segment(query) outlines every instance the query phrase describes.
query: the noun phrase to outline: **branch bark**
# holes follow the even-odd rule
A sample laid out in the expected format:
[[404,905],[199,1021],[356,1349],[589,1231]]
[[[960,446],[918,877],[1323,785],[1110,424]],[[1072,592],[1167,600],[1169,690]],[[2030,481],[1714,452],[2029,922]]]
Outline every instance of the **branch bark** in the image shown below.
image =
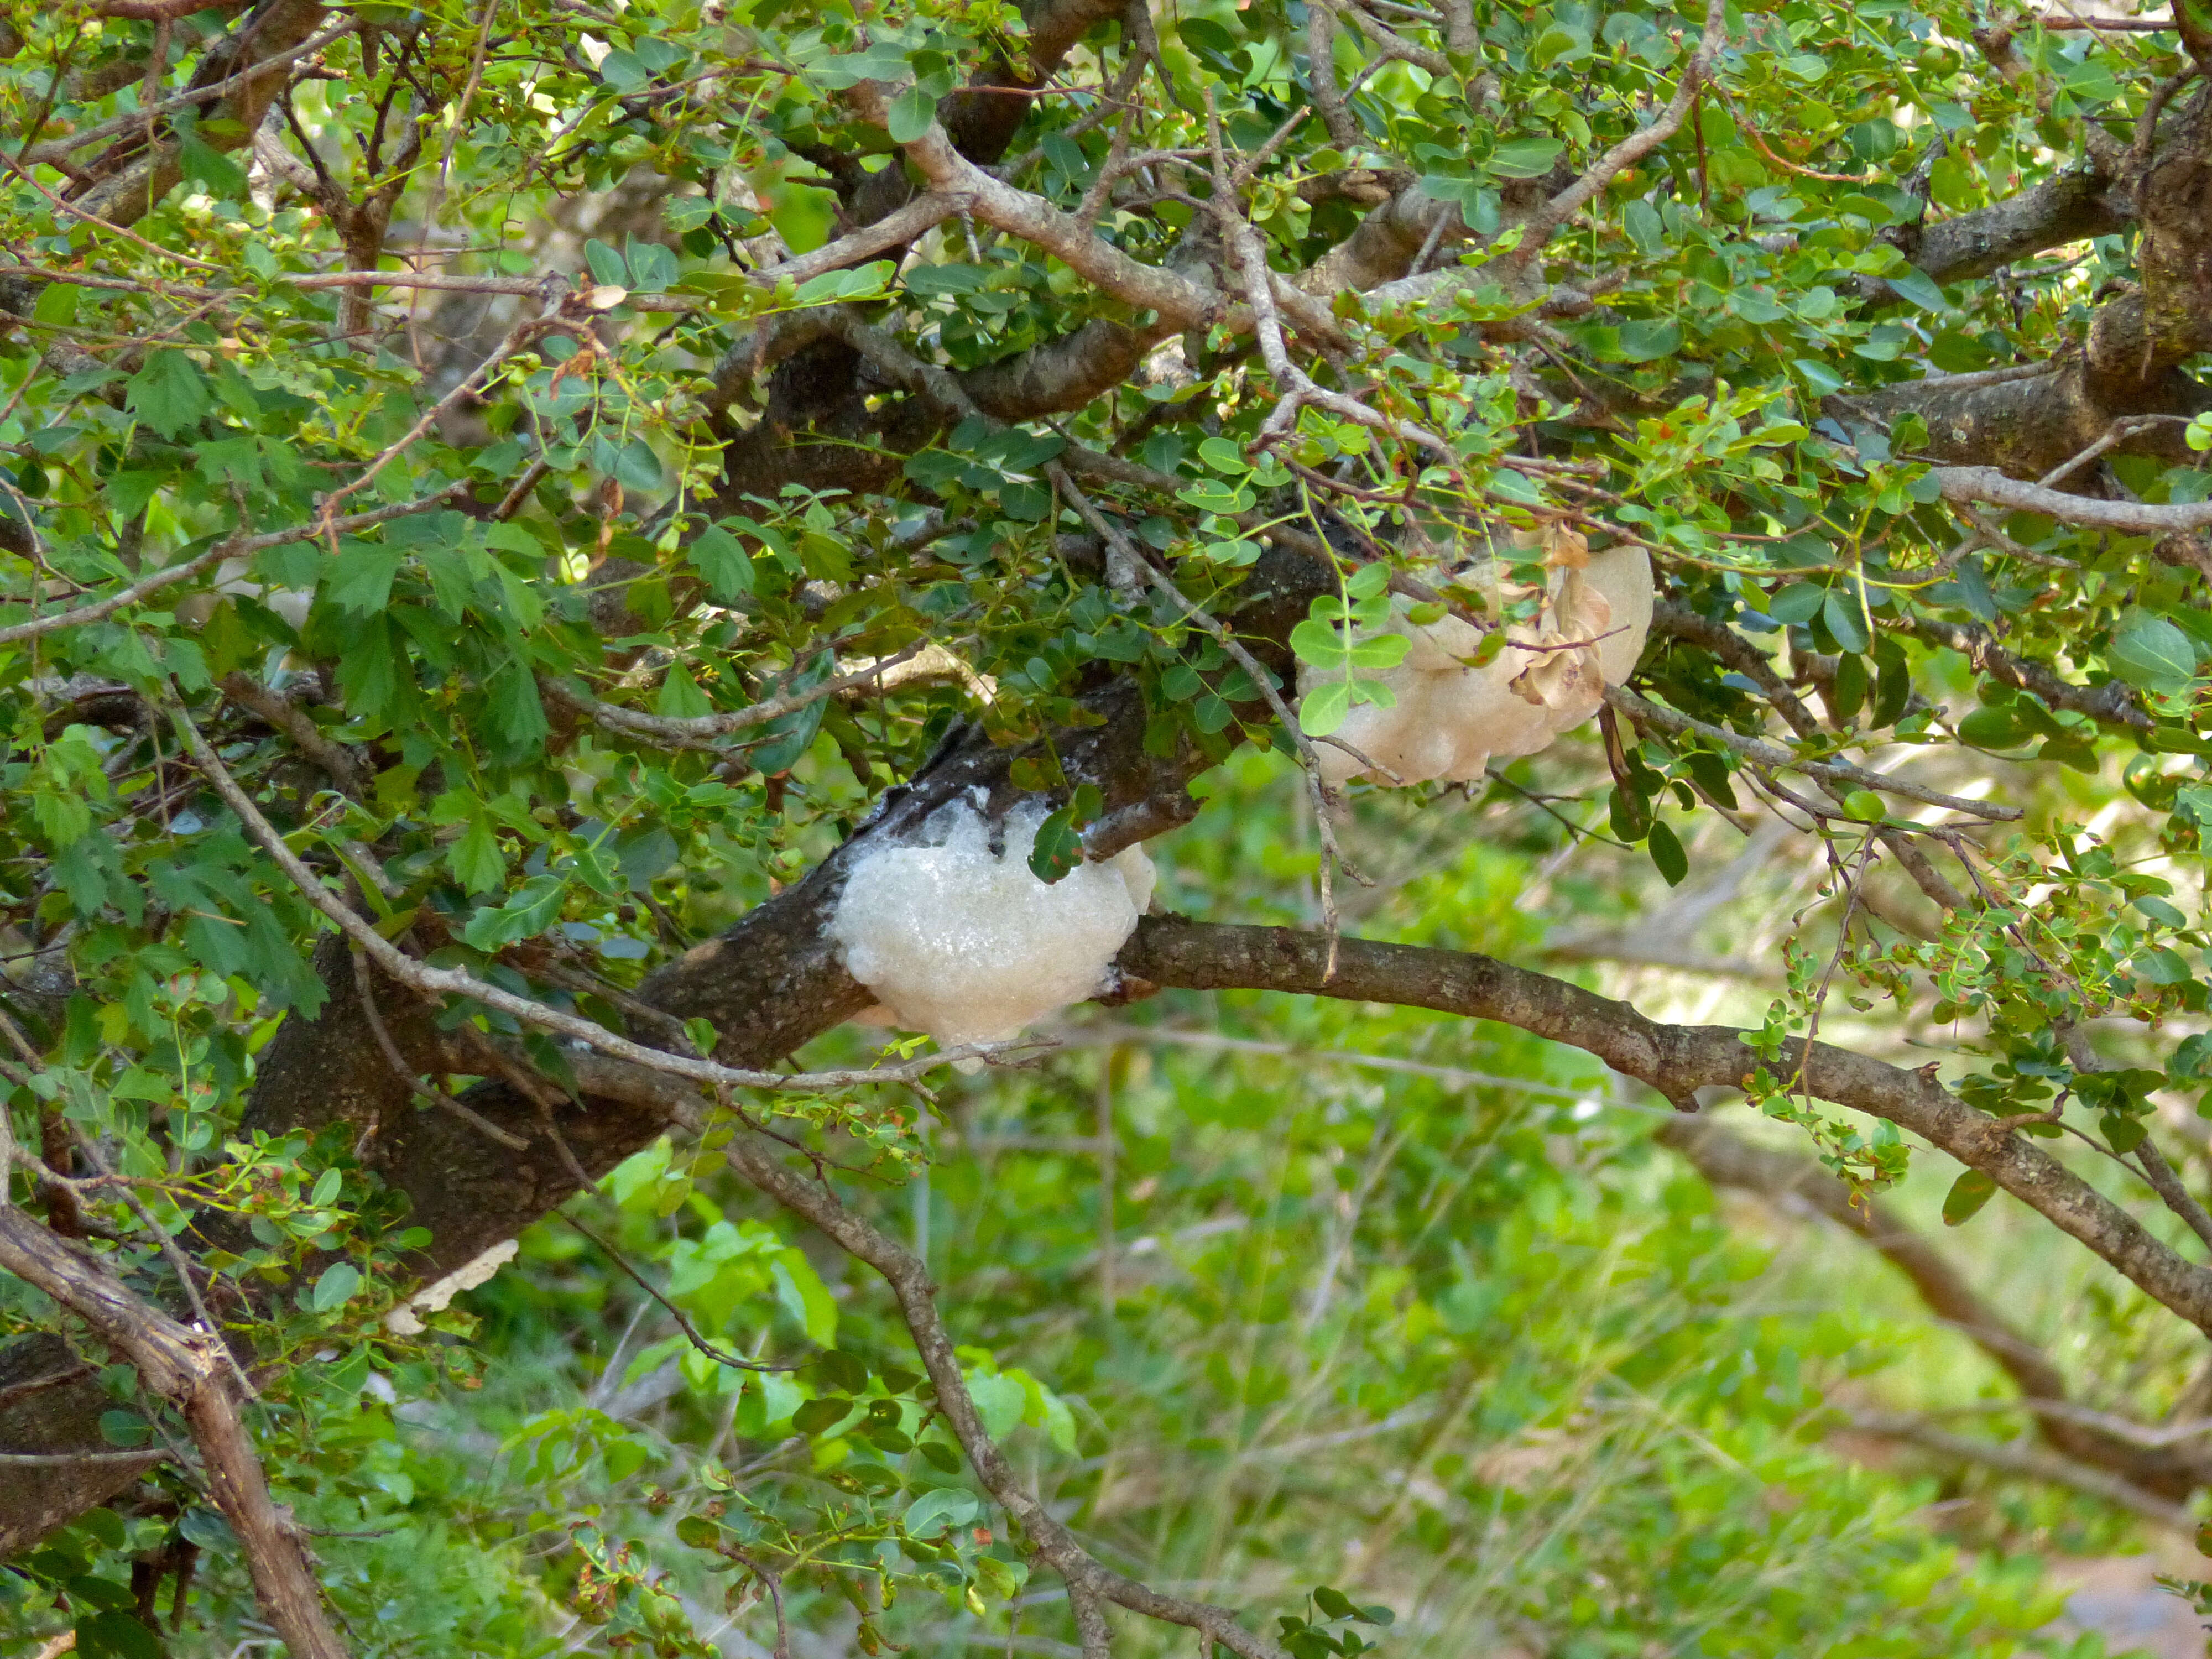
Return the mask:
[[[1425,1008],[1497,1021],[1586,1051],[1692,1111],[1699,1088],[1742,1089],[1748,1076],[1765,1062],[1733,1028],[1660,1024],[1626,1004],[1481,955],[1353,939],[1330,940],[1285,929],[1204,925],[1174,917],[1146,917],[1117,961],[1123,973],[1165,988],[1266,989]],[[2136,1218],[2005,1123],[1970,1109],[1936,1081],[1933,1067],[1914,1072],[1816,1042],[1805,1047],[1803,1085],[1813,1097],[1891,1121],[1988,1176],[2181,1317],[2212,1335],[2212,1271],[2191,1262],[2149,1233]]]
[[130,1360],[148,1388],[179,1406],[203,1455],[210,1494],[240,1538],[261,1610],[296,1659],[345,1659],[346,1650],[331,1626],[299,1535],[276,1507],[242,1423],[234,1372],[216,1334],[194,1332],[137,1298],[102,1265],[82,1257],[0,1194],[0,1265],[85,1321],[99,1337]]

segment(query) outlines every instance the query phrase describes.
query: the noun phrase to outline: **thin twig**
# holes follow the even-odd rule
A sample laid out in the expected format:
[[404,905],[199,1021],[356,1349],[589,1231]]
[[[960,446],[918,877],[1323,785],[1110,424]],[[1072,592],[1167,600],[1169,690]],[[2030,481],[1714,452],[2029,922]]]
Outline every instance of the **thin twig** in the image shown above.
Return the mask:
[[1309,789],[1323,848],[1318,877],[1324,927],[1331,943],[1330,977],[1334,973],[1334,948],[1340,932],[1333,889],[1332,866],[1341,866],[1354,880],[1366,882],[1343,857],[1332,824],[1332,793],[1322,780],[1318,753],[1275,687],[1273,675],[1242,645],[1227,627],[1184,595],[1170,578],[1158,569],[1089,499],[1056,462],[1048,465],[1048,474],[1087,523],[1132,567],[1214,640],[1253,683],[1292,743]]
[[591,1048],[662,1072],[711,1085],[778,1091],[816,1091],[897,1083],[920,1089],[920,1078],[948,1061],[971,1057],[997,1060],[1024,1048],[1020,1043],[963,1044],[920,1059],[879,1068],[787,1073],[724,1066],[710,1060],[678,1056],[630,1042],[593,1023],[501,988],[461,969],[434,968],[405,954],[336,896],[289,847],[223,763],[179,702],[167,709],[194,763],[254,840],[307,902],[332,922],[392,979],[429,997],[461,995],[537,1027],[576,1039]]
[[[532,1142],[500,1127],[453,1097],[428,1083],[416,1073],[392,1039],[375,1001],[368,961],[358,946],[351,951],[354,981],[364,1017],[380,1054],[393,1073],[413,1092],[422,1094],[489,1139],[515,1152],[528,1151]],[[364,1139],[374,1135],[377,1126],[372,1124],[364,1133]]]
[[[692,1322],[659,1290],[650,1283],[614,1244],[563,1209],[556,1212],[558,1218],[599,1249],[617,1267],[666,1312],[692,1347],[720,1365],[755,1372],[787,1372],[803,1369],[799,1364],[782,1364],[750,1361],[714,1346],[700,1334]],[[583,1177],[586,1192],[592,1188],[588,1177]]]

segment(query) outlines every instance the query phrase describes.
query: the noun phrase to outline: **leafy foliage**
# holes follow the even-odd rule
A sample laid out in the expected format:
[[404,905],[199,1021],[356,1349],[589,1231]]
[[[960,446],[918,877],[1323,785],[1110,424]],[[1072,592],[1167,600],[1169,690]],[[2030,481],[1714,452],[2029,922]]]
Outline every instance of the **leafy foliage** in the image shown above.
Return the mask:
[[[1774,1270],[1588,1063],[1408,1010],[1261,1004],[1236,991],[1072,1021],[1066,1053],[915,1098],[885,1081],[732,1092],[795,1050],[862,1073],[913,1056],[860,1037],[794,965],[774,1051],[747,1050],[764,1005],[710,983],[737,957],[823,959],[817,933],[732,943],[956,757],[993,801],[1046,797],[1030,869],[1047,882],[1206,805],[1166,846],[1181,908],[1336,928],[1337,817],[1397,880],[1343,907],[1370,936],[1511,956],[1638,906],[1662,919],[1740,870],[1721,850],[1764,814],[1802,837],[1778,973],[1729,1010],[1750,1030],[1744,1093],[1866,1201],[1918,1178],[1896,1122],[1819,1091],[1816,1038],[1921,1042],[1991,1146],[2089,1150],[2164,1200],[2122,1247],[2063,1224],[2157,1297],[2141,1261],[2197,1227],[2177,1124],[2205,1093],[2208,576],[2203,216],[2176,179],[2212,154],[2199,29],[2106,31],[1929,3],[1183,5],[647,0],[330,8],[14,7],[0,27],[0,878],[9,1200],[93,1252],[131,1293],[218,1326],[253,1395],[255,1446],[363,1652],[715,1651],[726,1632],[932,1651],[1085,1634],[1040,1515],[1133,1577],[1175,1579],[1273,1620],[1255,1653],[2049,1650],[2057,1603],[2024,1547],[2110,1542],[2112,1516],[2043,1492],[1939,1532],[1917,1472],[1848,1466],[1820,1438],[1934,1352],[1970,1394],[1996,1375],[1910,1310],[1770,1299]],[[1503,637],[1547,614],[1567,544],[1648,550],[1665,601],[1652,647],[1595,733],[1461,793],[1320,805],[1312,848],[1289,769],[1389,689],[1393,598]],[[171,1453],[0,1570],[11,1622],[91,1654],[230,1651],[257,1613],[244,1553],[174,1409],[27,1279],[8,1279],[0,1332],[64,1331],[90,1350],[103,1449]],[[905,1303],[730,1174],[728,1149],[771,1136],[843,1185],[957,1305],[949,1375]],[[2106,1285],[2094,1322],[2160,1410],[2194,1398],[2148,1299]],[[693,1133],[637,1133],[585,1072],[611,1055],[683,1093]],[[2027,1185],[1974,1164],[1923,1207],[1971,1241]],[[410,1157],[456,1121],[491,1132],[434,1182]],[[980,1447],[1001,1440],[1044,1499],[1025,1519]],[[2140,1513],[2202,1475],[2126,1464]]]

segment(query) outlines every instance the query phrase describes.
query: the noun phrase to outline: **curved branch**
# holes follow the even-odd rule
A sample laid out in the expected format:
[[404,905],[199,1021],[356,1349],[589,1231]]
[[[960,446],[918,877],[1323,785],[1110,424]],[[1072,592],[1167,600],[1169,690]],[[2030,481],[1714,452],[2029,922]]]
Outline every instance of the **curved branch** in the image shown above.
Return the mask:
[[1567,188],[1553,197],[1529,222],[1521,244],[1509,258],[1525,262],[1532,258],[1562,225],[1598,196],[1613,179],[1680,130],[1727,38],[1727,7],[1724,0],[1708,0],[1700,42],[1683,72],[1674,94],[1657,118],[1650,125],[1613,146]]
[[2014,1382],[2044,1442],[2073,1462],[2111,1471],[2135,1487],[2171,1499],[2185,1498],[2203,1480],[2203,1456],[2146,1443],[2159,1431],[2070,1407],[2065,1378],[2051,1358],[1975,1291],[1948,1257],[1879,1200],[1856,1194],[1816,1161],[1753,1143],[1700,1116],[1675,1118],[1660,1125],[1655,1139],[1682,1154],[1710,1184],[1748,1192],[1765,1200],[1795,1199],[1810,1206],[1837,1225],[1862,1237],[1910,1282],[1923,1304],[1942,1322],[1968,1338]]
[[[1146,917],[1116,962],[1125,974],[1164,988],[1266,989],[1423,1008],[1496,1021],[1584,1050],[1691,1110],[1700,1087],[1741,1089],[1765,1060],[1732,1028],[1661,1024],[1624,1004],[1556,979],[1476,954],[1346,939],[1334,941],[1285,929],[1200,924],[1174,917]],[[2212,1335],[2212,1271],[2188,1261],[2056,1158],[1956,1098],[1927,1070],[1911,1071],[1817,1042],[1807,1045],[1804,1085],[1816,1097],[1895,1123],[1987,1175],[2181,1317]]]
[[242,1423],[230,1362],[217,1335],[193,1332],[135,1297],[104,1265],[77,1256],[60,1239],[5,1200],[5,1185],[0,1185],[0,1266],[76,1314],[135,1366],[149,1388],[179,1406],[204,1459],[210,1493],[241,1541],[259,1607],[296,1659],[345,1659],[346,1650],[327,1619],[320,1590],[297,1535],[278,1511]]
[[[1269,1638],[1244,1629],[1231,1609],[1169,1595],[1102,1565],[1024,1484],[988,1431],[969,1391],[954,1343],[935,1304],[936,1286],[921,1259],[844,1205],[827,1184],[787,1169],[763,1136],[744,1133],[724,1148],[724,1158],[738,1176],[807,1221],[850,1255],[876,1270],[891,1288],[942,1411],[985,1488],[1018,1525],[1031,1552],[1052,1566],[1078,1595],[1085,1593],[1154,1619],[1192,1629],[1245,1659],[1290,1659],[1285,1650]],[[693,1134],[703,1134],[710,1125],[696,1097],[643,1069],[596,1056],[585,1059],[578,1071],[579,1082],[592,1091],[626,1099],[632,1105],[656,1108]]]

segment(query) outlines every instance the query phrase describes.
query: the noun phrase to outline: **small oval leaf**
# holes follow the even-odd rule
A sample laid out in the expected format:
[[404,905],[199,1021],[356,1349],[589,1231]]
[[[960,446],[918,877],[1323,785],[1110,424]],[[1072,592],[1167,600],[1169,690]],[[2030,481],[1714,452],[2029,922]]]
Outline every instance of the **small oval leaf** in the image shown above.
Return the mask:
[[1984,1206],[1997,1189],[1994,1179],[1983,1171],[1970,1169],[1955,1181],[1946,1197],[1942,1208],[1942,1220],[1947,1226],[1958,1226],[1968,1220]]

